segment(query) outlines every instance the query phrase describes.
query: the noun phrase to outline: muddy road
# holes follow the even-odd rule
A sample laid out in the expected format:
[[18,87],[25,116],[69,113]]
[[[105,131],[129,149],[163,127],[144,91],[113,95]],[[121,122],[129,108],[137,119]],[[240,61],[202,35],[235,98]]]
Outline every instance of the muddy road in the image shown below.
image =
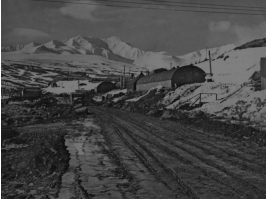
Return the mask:
[[135,113],[127,112],[115,109],[99,107],[90,107],[89,110],[95,114],[98,122],[102,129],[100,133],[103,137],[106,148],[106,153],[112,163],[117,167],[119,178],[124,180],[124,182],[116,184],[115,188],[119,196],[113,198],[252,198],[266,198],[266,148],[257,146],[252,144],[244,144],[211,132],[200,131],[173,121],[162,120]]

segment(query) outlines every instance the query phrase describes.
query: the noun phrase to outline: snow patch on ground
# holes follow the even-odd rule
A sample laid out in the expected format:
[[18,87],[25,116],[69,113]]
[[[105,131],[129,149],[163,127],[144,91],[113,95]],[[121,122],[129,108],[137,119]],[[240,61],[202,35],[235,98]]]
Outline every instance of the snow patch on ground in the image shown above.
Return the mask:
[[191,110],[196,112],[200,110],[204,112],[209,114],[213,114],[219,117],[225,118],[229,118],[244,119],[252,121],[264,121],[266,124],[266,90],[259,91],[255,91],[250,87],[241,87],[241,85],[233,84],[217,83],[213,83],[193,84],[189,85],[185,85],[167,93],[162,102],[162,104],[166,106],[167,109],[174,109],[186,103],[193,104],[198,97],[194,97],[201,93],[216,93],[218,100],[216,100],[216,97],[212,95],[203,95],[201,101],[206,103],[201,107]]
[[135,102],[139,100],[150,93],[150,91],[154,90],[155,89],[159,90],[163,88],[161,85],[157,85],[159,86],[154,87],[149,90],[148,91],[148,92],[141,96],[136,98],[133,98],[125,101],[129,102]]
[[[59,81],[55,84],[57,84],[57,87],[53,87],[49,86],[49,87],[43,89],[43,91],[57,94],[66,93],[70,93],[74,92],[80,88],[80,89],[85,90],[90,90],[88,91],[95,89],[101,82],[94,83],[87,80],[83,80],[77,81],[79,80],[75,80],[71,81]],[[79,87],[78,85],[83,83],[87,85],[83,85]]]
[[[223,57],[212,61],[212,73],[214,74],[213,79],[214,77],[215,82],[224,83],[229,83],[242,84],[248,81],[249,79],[255,71],[260,71],[260,60],[262,57],[266,57],[266,47],[260,47],[258,48],[251,48],[240,50],[233,50],[228,52],[223,55]],[[206,72],[206,73],[210,73],[209,62],[203,62],[196,65]]]

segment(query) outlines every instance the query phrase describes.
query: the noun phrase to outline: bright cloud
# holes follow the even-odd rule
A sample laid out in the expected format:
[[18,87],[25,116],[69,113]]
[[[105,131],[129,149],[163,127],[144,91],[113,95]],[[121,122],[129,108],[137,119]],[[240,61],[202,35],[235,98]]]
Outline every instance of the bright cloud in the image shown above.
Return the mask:
[[243,44],[247,42],[251,41],[255,39],[258,39],[266,37],[266,21],[264,21],[258,24],[255,24],[251,26],[247,26],[236,24],[232,24],[231,22],[227,21],[220,21],[214,22],[216,21],[210,21],[209,25],[210,36],[209,43],[211,43],[214,41],[218,42],[219,38],[220,38],[224,39],[225,38],[220,36],[227,36],[232,35],[234,38],[234,43],[237,45]]
[[252,26],[253,27],[243,26],[237,25],[233,27],[233,31],[236,36],[237,36],[237,40],[236,43],[238,44],[242,44],[252,40],[266,37],[266,21],[264,21],[259,24]]
[[211,21],[209,24],[209,30],[213,32],[221,32],[228,31],[230,29],[231,25],[232,24],[228,21],[221,21],[217,22]]
[[13,36],[19,37],[32,38],[46,38],[50,37],[50,35],[41,31],[33,29],[23,28],[16,28],[12,29],[10,34]]
[[3,38],[5,42],[20,43],[39,42],[43,42],[48,40],[52,38],[52,36],[46,33],[39,30],[34,29],[22,28],[14,28],[8,31],[8,32]]
[[67,15],[77,19],[80,19],[93,21],[97,21],[97,19],[94,15],[95,10],[97,9],[97,5],[88,5],[90,3],[95,4],[95,2],[91,1],[86,1],[87,5],[86,4],[67,4],[63,7],[60,8],[60,12],[64,15]]

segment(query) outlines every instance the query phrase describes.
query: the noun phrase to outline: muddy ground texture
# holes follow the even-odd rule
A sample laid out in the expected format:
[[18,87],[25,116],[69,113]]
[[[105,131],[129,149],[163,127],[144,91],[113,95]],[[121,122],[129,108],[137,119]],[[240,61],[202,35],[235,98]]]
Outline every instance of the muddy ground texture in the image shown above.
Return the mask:
[[192,113],[188,111],[197,107],[190,107],[185,104],[181,106],[179,110],[165,110],[165,107],[161,103],[162,99],[164,98],[166,93],[169,92],[169,89],[161,90],[157,91],[156,89],[151,91],[146,95],[139,100],[135,102],[127,102],[126,100],[141,96],[147,92],[132,92],[124,96],[119,100],[117,102],[113,102],[112,99],[99,103],[95,103],[95,105],[107,107],[110,107],[127,111],[135,112],[163,119],[166,119],[180,122],[186,125],[190,125],[200,130],[227,136],[233,139],[246,142],[252,142],[257,144],[260,146],[266,146],[266,131],[258,130],[258,128],[254,128],[254,122],[246,122],[246,124],[241,123],[241,121],[232,119],[225,119],[217,117],[214,115],[210,115],[200,111],[194,112]]
[[4,198],[30,198],[51,196],[55,196],[58,194],[62,176],[68,167],[69,155],[64,142],[64,138],[66,131],[61,126],[81,116],[75,113],[74,107],[66,104],[57,104],[57,100],[51,96],[40,100],[35,103],[30,102],[17,104],[10,104],[1,108],[1,134],[2,142],[1,140],[2,163],[1,167],[2,171],[2,189],[1,196]]
[[110,145],[110,151],[117,156],[128,175],[123,176],[129,181],[128,186],[121,190],[124,198],[214,198],[224,198],[228,199],[237,198],[256,198],[261,199],[266,197],[266,164],[265,147],[260,147],[256,144],[252,142],[240,142],[215,132],[218,126],[209,129],[209,131],[196,129],[189,124],[169,120],[165,120],[141,114],[111,108],[97,107],[90,107],[89,110],[95,113],[101,125],[103,135]]
[[[143,92],[131,93],[124,96],[115,104],[110,99],[100,103],[94,102],[88,109],[90,114],[83,114],[83,105],[77,106],[76,113],[74,106],[62,105],[48,100],[34,104],[9,105],[3,109],[2,138],[1,148],[2,152],[2,198],[115,198],[249,198],[266,198],[266,179],[265,132],[259,131],[251,127],[216,121],[202,112],[190,114],[182,110],[166,110],[159,104],[166,92],[153,91],[136,102],[125,102],[128,99],[143,95]],[[91,121],[86,120],[92,116],[100,129],[90,128]],[[14,121],[20,118],[19,122],[10,122],[10,117]],[[26,116],[30,116],[31,120],[22,119]]]
[[68,104],[58,104],[58,99],[57,101],[55,97],[45,97],[47,98],[43,98],[36,102],[25,102],[27,103],[21,102],[16,102],[19,104],[11,104],[11,103],[4,106],[2,106],[1,113],[1,125],[4,126],[16,126],[16,127],[35,124],[38,123],[46,123],[53,122],[53,120],[64,119],[68,118],[71,116],[72,110],[72,106]]
[[2,198],[35,198],[35,196],[40,196],[40,198],[46,198],[46,195],[56,195],[60,186],[62,176],[68,166],[69,156],[64,143],[64,137],[65,132],[57,128],[53,128],[45,126],[42,126],[34,128],[32,126],[18,129],[6,128],[2,128],[2,141],[1,145],[2,161],[1,170],[2,168],[2,175],[1,194]]

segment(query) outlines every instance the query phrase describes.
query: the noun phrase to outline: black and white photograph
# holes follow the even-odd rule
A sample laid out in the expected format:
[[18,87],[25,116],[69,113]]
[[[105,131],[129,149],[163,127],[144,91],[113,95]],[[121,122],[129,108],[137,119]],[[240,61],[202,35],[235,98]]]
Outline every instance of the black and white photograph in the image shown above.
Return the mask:
[[62,0],[1,0],[1,198],[6,199],[266,199],[266,0]]

